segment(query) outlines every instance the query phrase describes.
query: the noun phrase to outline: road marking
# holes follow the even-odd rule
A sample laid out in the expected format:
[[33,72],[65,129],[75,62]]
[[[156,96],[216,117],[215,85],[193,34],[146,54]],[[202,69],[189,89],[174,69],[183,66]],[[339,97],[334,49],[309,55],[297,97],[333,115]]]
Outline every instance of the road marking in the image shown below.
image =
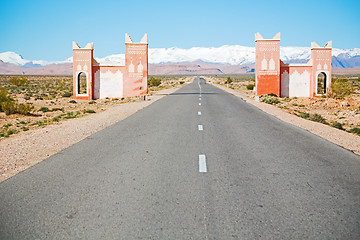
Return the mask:
[[199,106],[201,106],[201,103],[199,103]]
[[201,101],[201,97],[199,97],[199,101]]
[[198,129],[199,131],[203,131],[203,125],[198,125]]
[[202,114],[199,110],[198,113],[199,116]]
[[206,160],[206,156],[202,154],[200,154],[199,157],[199,172],[207,172]]

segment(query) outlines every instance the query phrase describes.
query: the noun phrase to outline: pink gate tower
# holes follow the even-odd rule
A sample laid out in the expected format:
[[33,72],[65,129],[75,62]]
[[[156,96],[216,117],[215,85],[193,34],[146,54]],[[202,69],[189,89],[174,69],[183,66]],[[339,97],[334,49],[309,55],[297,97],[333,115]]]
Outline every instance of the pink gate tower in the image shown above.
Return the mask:
[[311,44],[311,58],[306,64],[285,64],[280,59],[280,33],[278,33],[271,39],[264,39],[259,33],[255,33],[255,40],[256,46],[255,69],[256,95],[262,95],[272,93],[282,97],[312,97],[330,94],[331,80],[332,41],[327,42],[325,46],[321,47],[313,41]]
[[88,43],[85,48],[81,48],[73,41],[73,95],[74,99],[81,99],[86,100],[108,98],[118,98],[133,97],[147,94],[148,60],[148,37],[146,33],[140,42],[141,43],[134,43],[128,34],[125,34],[125,63],[109,63],[105,64],[99,63],[93,58],[93,43]]

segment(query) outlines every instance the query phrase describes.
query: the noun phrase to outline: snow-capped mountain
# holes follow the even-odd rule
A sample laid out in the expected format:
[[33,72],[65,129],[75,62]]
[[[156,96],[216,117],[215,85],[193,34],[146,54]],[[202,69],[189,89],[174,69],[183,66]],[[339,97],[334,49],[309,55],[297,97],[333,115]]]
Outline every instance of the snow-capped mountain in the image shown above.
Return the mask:
[[[226,45],[219,47],[211,47],[207,48],[203,47],[195,47],[188,49],[184,49],[176,47],[168,48],[149,48],[149,63],[152,64],[179,63],[200,61],[202,62],[231,65],[235,65],[254,64],[255,58],[255,47],[249,47],[237,45]],[[20,66],[27,67],[44,66],[54,64],[63,64],[72,62],[72,57],[62,61],[27,60],[17,53],[11,52],[0,53],[0,60],[6,63],[12,63]],[[360,48],[348,49],[339,49],[333,48],[333,58],[339,67],[351,67],[360,66]],[[300,62],[305,62],[309,60],[311,56],[311,51],[310,47],[281,47],[280,55],[282,60],[287,63]],[[112,62],[120,63],[124,61],[124,54],[116,54],[100,58],[94,57],[99,63]],[[344,60],[347,61],[345,65],[341,62]]]
[[43,66],[54,64],[61,64],[68,63],[72,63],[72,57],[67,59],[63,61],[54,61],[34,60],[30,60],[24,59],[21,55],[14,52],[9,52],[11,51],[7,52],[0,53],[0,60],[4,62],[5,63],[10,63],[15,64],[19,66],[26,66],[30,67]]

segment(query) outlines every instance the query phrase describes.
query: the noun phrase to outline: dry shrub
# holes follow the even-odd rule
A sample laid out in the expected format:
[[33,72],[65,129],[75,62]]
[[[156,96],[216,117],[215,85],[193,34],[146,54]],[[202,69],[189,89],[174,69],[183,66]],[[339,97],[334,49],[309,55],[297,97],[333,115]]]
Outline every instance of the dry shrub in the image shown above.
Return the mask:
[[13,76],[12,78],[11,76],[10,83],[11,85],[20,86],[28,85],[28,81],[26,77],[24,76],[19,77],[15,76]]
[[331,86],[332,90],[332,94],[334,98],[343,98],[349,96],[354,93],[354,87],[351,81],[349,81],[346,79],[333,79],[332,82]]
[[6,115],[14,114],[17,113],[25,115],[29,114],[30,112],[34,107],[30,104],[27,103],[23,104],[19,104],[13,99],[9,96],[8,97],[8,93],[6,89],[0,89],[0,112],[5,112]]
[[246,85],[247,90],[253,90],[255,85],[251,83]]
[[156,87],[160,85],[162,81],[162,79],[160,78],[156,78],[152,76],[149,80],[148,78],[148,86],[151,87]]
[[309,118],[311,121],[320,122],[318,123],[328,124],[325,118],[323,118],[320,114],[314,113],[316,114],[310,114]]
[[273,104],[271,105],[278,104],[280,102],[278,98],[277,98],[275,94],[265,94],[267,95],[263,95],[261,99],[261,103],[262,102],[269,104]]

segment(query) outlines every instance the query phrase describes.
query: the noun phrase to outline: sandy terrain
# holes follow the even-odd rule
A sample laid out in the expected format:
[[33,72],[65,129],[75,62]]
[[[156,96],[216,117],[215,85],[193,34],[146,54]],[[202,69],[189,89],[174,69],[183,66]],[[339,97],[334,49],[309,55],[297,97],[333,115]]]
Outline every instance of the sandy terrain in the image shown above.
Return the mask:
[[49,125],[43,128],[35,129],[20,133],[5,139],[0,139],[0,182],[20,172],[58,152],[103,129],[115,123],[124,119],[168,94],[176,91],[179,87],[169,89],[161,90],[148,97],[146,101],[140,101],[123,103],[119,105],[107,106],[106,110],[94,114],[90,114],[80,118],[75,118]]
[[[252,98],[250,93],[246,94],[247,91],[240,92],[215,83],[214,79],[210,78],[204,77],[218,87],[228,92],[245,100],[249,103],[257,107],[267,113],[271,114],[279,119],[292,124],[299,127],[307,130],[329,141],[360,155],[360,136],[346,132],[324,124],[319,123],[304,119],[294,115],[290,114],[284,109],[279,108],[273,105],[268,104],[261,102],[257,102]],[[309,101],[308,99],[303,101]]]

